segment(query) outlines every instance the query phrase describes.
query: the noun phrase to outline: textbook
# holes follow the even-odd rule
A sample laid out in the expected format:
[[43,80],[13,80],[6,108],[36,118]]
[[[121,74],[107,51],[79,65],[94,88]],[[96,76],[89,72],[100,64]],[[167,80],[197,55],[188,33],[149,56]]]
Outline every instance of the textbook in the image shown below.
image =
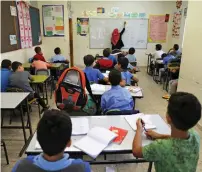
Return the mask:
[[136,131],[137,129],[136,125],[136,121],[140,118],[144,121],[145,125],[145,129],[155,129],[156,127],[157,126],[153,125],[150,119],[150,116],[149,115],[145,115],[142,113],[138,113],[140,114],[130,115],[124,117],[125,119],[131,127],[132,129]]
[[117,134],[105,128],[99,127],[94,127],[88,132],[87,136],[85,136],[74,144],[75,147],[81,150],[87,154],[91,157],[95,159],[112,141],[114,139],[117,137]]
[[117,134],[118,136],[112,141],[115,143],[121,144],[128,132],[127,130],[120,128],[116,128],[118,127],[111,126],[109,130]]

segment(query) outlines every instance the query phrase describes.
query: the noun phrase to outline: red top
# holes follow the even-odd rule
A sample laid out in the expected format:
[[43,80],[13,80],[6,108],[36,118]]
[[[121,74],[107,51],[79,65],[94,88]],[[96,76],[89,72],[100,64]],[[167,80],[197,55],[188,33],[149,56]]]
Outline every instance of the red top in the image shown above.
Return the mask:
[[37,54],[33,57],[36,59],[46,62],[45,58],[44,58],[43,54]]

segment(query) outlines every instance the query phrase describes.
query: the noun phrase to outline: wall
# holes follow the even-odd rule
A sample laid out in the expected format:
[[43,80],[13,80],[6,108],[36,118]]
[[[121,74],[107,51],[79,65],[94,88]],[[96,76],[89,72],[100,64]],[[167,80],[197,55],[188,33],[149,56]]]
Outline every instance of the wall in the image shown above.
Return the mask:
[[[174,1],[168,2],[169,1],[164,2],[160,1],[130,1],[114,2],[110,1],[106,2],[90,2],[88,1],[84,2],[74,1],[73,3],[72,1],[72,5],[74,28],[74,64],[79,66],[83,65],[83,56],[86,54],[90,54],[94,55],[98,53],[102,55],[102,50],[100,49],[89,49],[89,35],[85,37],[77,35],[76,30],[76,18],[82,16],[82,11],[87,10],[96,10],[98,6],[99,7],[104,7],[105,11],[109,12],[111,9],[111,7],[120,7],[120,11],[124,12],[125,11],[143,12],[147,13],[147,18],[149,14],[167,14],[165,13],[172,14],[174,10],[175,9],[176,9]],[[148,44],[148,45],[147,49],[137,49],[136,52],[137,60],[140,66],[146,66],[147,62],[147,57],[144,52],[153,52],[154,50],[155,44]],[[172,20],[171,18],[168,27],[167,41],[164,45],[163,43],[163,48],[166,52],[170,48],[170,44],[169,39],[171,36],[171,32]]]
[[[188,4],[188,13],[186,21],[184,40],[184,42],[182,54],[183,54],[180,73],[180,77],[179,82],[178,91],[184,91],[192,93],[198,97],[201,103],[202,103],[202,70],[201,66],[202,62],[201,53],[202,28],[202,23],[197,20],[198,16],[202,16],[202,12],[201,8],[202,6],[202,2],[200,1],[189,1]],[[199,124],[202,128],[202,118],[199,123]]]
[[[43,44],[42,48],[44,55],[47,60],[51,58],[54,54],[54,50],[56,47],[60,47],[64,56],[69,57],[69,30],[68,17],[67,6],[67,2],[65,1],[38,1],[38,7],[40,11],[40,19],[42,35],[42,40]],[[65,36],[63,37],[44,37],[43,34],[43,30],[42,13],[42,5],[64,5],[64,20]]]

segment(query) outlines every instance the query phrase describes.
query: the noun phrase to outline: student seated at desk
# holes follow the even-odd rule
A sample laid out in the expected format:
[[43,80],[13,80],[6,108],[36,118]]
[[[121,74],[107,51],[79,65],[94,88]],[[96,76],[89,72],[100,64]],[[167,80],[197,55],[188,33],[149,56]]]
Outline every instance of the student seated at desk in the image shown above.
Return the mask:
[[131,47],[129,50],[127,55],[126,56],[127,59],[128,57],[129,63],[133,63],[136,62],[135,52],[135,48]]
[[34,58],[31,66],[36,69],[34,70],[36,71],[42,69],[47,69],[52,66],[52,65],[46,62],[39,60],[35,58]]
[[46,61],[43,55],[42,51],[40,47],[35,47],[36,56],[35,54],[34,59],[36,59],[46,62]]
[[107,48],[103,50],[103,56],[102,58],[97,60],[96,65],[94,67],[101,70],[103,69],[107,70],[108,69],[112,69],[117,62],[116,63],[116,58],[114,56],[110,55],[110,51],[109,48]]
[[120,62],[121,68],[123,71],[122,73],[121,71],[122,79],[125,80],[126,84],[127,85],[131,85],[131,80],[135,81],[137,83],[139,80],[132,74],[128,71],[128,66],[129,62],[127,58],[122,58]]
[[91,55],[88,55],[84,56],[84,64],[86,65],[86,69],[85,67],[84,72],[85,72],[88,79],[90,83],[98,83],[99,80],[105,80],[103,81],[108,82],[108,78],[104,77],[104,76],[98,69],[94,69],[93,67],[94,63],[94,57]]
[[182,53],[181,53],[179,49],[179,45],[178,44],[174,44],[173,48],[170,49],[168,53],[169,53],[174,56],[177,57],[181,56]]
[[162,54],[165,53],[162,49],[162,45],[160,44],[156,44],[156,49],[155,47],[156,51],[153,53],[152,54],[152,55],[154,59],[154,61],[159,58],[161,58]]
[[111,83],[112,87],[111,89],[103,94],[101,98],[101,107],[103,112],[105,113],[110,110],[121,110],[119,111],[128,110],[128,111],[130,110],[132,111],[134,107],[134,102],[132,97],[130,93],[127,89],[123,88],[120,86],[121,78],[121,72],[115,69],[113,69],[109,74],[109,82]]
[[172,60],[176,58],[173,56],[174,55],[164,53],[163,55],[162,53],[162,56],[164,68],[160,68],[159,71],[159,82],[161,82],[162,75],[164,74],[167,68],[168,63]]
[[32,172],[39,171],[41,172],[50,171],[77,172],[90,172],[91,168],[88,162],[84,162],[83,160],[79,159],[71,159],[69,154],[64,152],[66,148],[71,146],[72,124],[71,120],[69,116],[66,112],[52,109],[54,110],[49,110],[45,111],[43,116],[39,122],[37,128],[37,139],[43,151],[43,153],[39,155],[35,156],[29,156],[24,159],[17,162],[12,171],[13,172],[17,172],[28,171]]
[[12,72],[11,71],[11,61],[7,59],[3,59],[5,60],[2,60],[1,65],[0,75],[1,81],[1,92],[5,92],[8,86],[9,80],[9,78]]
[[37,98],[37,99],[39,103],[43,108],[42,112],[43,111],[49,108],[49,106],[47,106],[42,98],[35,92],[34,91],[30,85],[29,80],[33,81],[33,77],[32,77],[29,72],[25,71],[21,63],[16,61],[12,63],[12,67],[13,73],[10,75],[9,80],[9,86],[21,89],[25,92],[29,92],[31,93],[28,98],[30,100],[34,99],[32,98]]
[[200,136],[192,129],[197,123],[201,117],[201,105],[198,99],[194,95],[187,93],[183,92],[179,92],[172,95],[169,100],[166,117],[168,123],[171,127],[171,134],[169,135],[161,134],[151,130],[147,130],[145,134],[149,137],[156,140],[150,144],[146,146],[142,147],[142,137],[143,127],[141,119],[137,120],[137,128],[136,133],[134,138],[132,151],[134,156],[139,158],[143,158],[148,161],[154,161],[155,169],[156,172],[195,172],[197,167],[197,163],[199,158],[200,142]]
[[58,47],[54,49],[55,56],[52,57],[51,60],[53,63],[57,62],[60,63],[58,62],[63,63],[64,63],[68,64],[69,62],[68,58],[67,60],[62,54],[61,56],[61,49]]

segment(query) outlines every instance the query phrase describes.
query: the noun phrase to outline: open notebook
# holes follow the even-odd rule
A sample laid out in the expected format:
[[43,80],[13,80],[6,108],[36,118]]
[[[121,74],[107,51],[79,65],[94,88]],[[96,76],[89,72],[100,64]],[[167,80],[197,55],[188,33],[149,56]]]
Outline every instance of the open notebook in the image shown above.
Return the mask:
[[92,84],[91,87],[92,92],[103,92],[104,93],[106,91],[105,86],[106,85],[96,84]]
[[150,116],[146,115],[142,114],[144,113],[138,113],[140,114],[130,115],[124,117],[125,119],[131,127],[133,130],[137,130],[136,123],[136,122],[140,117],[145,123],[145,129],[152,129],[156,128],[156,126],[152,124],[151,119],[150,121]]
[[117,137],[117,134],[116,134],[108,129],[103,128],[99,127],[95,127],[91,129],[87,135],[88,136],[85,136],[80,140],[75,143],[74,146],[81,150],[90,156],[95,159],[102,151],[103,150],[107,147],[112,140]]

